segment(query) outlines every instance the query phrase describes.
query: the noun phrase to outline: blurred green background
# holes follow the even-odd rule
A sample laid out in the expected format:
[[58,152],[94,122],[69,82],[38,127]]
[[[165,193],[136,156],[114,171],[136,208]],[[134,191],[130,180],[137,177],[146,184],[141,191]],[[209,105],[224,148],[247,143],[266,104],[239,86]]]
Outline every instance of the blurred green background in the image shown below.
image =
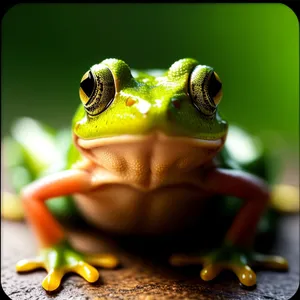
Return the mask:
[[220,76],[224,86],[224,96],[220,106],[221,113],[229,122],[240,124],[251,132],[260,136],[268,143],[272,143],[273,134],[281,137],[282,145],[298,151],[299,135],[299,32],[297,16],[284,4],[21,4],[9,9],[2,21],[2,134],[7,134],[12,121],[19,116],[28,116],[40,119],[57,128],[69,124],[76,108],[80,102],[78,94],[79,83],[82,76],[90,66],[106,58],[113,57],[124,59],[132,68],[167,68],[176,60],[186,57],[196,58],[201,63],[213,66]]

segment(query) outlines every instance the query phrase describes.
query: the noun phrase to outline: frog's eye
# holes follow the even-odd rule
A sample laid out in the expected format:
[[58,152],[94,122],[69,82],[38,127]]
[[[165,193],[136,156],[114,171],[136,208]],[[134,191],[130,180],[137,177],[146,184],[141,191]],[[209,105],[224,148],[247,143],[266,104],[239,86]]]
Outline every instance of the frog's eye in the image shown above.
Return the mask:
[[220,102],[222,97],[222,84],[219,77],[215,71],[211,67],[199,65],[192,71],[190,78],[189,87],[189,92],[192,99],[193,104],[204,114],[208,116],[214,116],[217,106]]
[[110,70],[105,66],[100,64],[95,68],[85,73],[81,80],[79,92],[81,100],[83,104],[88,115],[93,116],[97,115],[104,111],[107,108],[114,98],[115,94],[115,88],[114,79],[112,74]]
[[79,94],[80,92],[80,98],[83,104],[86,104],[89,100],[91,96],[93,93],[95,86],[95,82],[94,77],[91,71],[89,71],[85,73],[81,80]]

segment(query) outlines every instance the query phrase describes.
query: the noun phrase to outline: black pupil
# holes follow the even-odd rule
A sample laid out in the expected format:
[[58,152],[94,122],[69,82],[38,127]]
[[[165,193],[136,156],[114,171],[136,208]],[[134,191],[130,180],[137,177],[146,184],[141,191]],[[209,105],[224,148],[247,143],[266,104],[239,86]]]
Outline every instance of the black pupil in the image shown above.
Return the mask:
[[209,94],[211,98],[215,97],[222,87],[222,83],[217,80],[214,73],[212,73],[211,77],[208,84],[208,88]]
[[94,88],[94,80],[93,76],[91,72],[89,72],[88,77],[83,80],[80,84],[81,89],[83,90],[86,95],[90,98],[91,94],[92,95]]

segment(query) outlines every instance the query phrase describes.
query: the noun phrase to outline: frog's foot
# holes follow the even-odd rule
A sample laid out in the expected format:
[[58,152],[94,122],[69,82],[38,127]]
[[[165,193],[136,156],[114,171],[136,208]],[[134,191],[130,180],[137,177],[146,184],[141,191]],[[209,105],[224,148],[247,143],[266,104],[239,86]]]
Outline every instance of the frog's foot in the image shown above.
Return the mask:
[[39,256],[33,260],[22,260],[17,263],[16,268],[17,272],[26,272],[41,268],[47,269],[48,274],[44,279],[42,283],[43,288],[47,291],[54,291],[59,287],[63,276],[67,273],[73,272],[78,274],[89,282],[96,282],[99,277],[99,271],[91,265],[107,268],[115,268],[118,264],[118,260],[113,255],[107,254],[83,254],[73,249],[67,242],[64,242],[51,248],[42,249]]
[[200,274],[201,278],[206,281],[209,281],[213,279],[223,270],[230,270],[234,272],[243,286],[248,287],[253,287],[256,283],[256,273],[251,269],[250,264],[256,267],[261,267],[276,270],[286,271],[288,268],[288,264],[287,260],[279,256],[264,255],[256,253],[248,253],[234,247],[225,247],[218,250],[214,251],[207,255],[200,256],[174,255],[170,257],[170,263],[175,266],[181,266],[195,264],[200,264],[204,266]]

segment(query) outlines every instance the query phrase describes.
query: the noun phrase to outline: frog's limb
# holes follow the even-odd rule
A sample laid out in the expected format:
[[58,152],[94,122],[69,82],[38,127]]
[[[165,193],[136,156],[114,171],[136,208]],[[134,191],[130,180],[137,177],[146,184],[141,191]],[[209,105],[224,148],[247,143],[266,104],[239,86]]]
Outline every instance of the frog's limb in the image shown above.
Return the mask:
[[[71,223],[76,223],[79,219],[82,223],[84,221],[80,219],[81,215],[74,203],[73,199],[66,197],[61,197],[54,199],[52,199],[46,203],[47,206],[56,219],[62,222]],[[1,217],[8,220],[15,221],[23,221],[25,217],[21,199],[19,195],[15,193],[12,193],[7,191],[3,191],[1,197]]]
[[186,255],[173,255],[170,259],[171,264],[175,266],[194,265],[203,265],[200,275],[203,280],[208,281],[213,279],[223,270],[231,270],[236,274],[240,282],[245,286],[253,287],[256,283],[256,275],[250,266],[283,271],[287,270],[288,266],[287,261],[283,258],[279,256],[269,255],[265,255],[258,253],[253,253],[247,249],[240,248],[229,244],[224,244],[221,249],[213,251],[207,255],[200,256]]
[[[254,241],[257,225],[270,200],[270,193],[264,182],[258,178],[242,171],[219,169],[215,169],[208,172],[205,177],[203,187],[211,193],[236,197],[246,201],[235,218],[228,232],[227,232],[223,246],[219,249],[201,257],[196,258],[197,263],[203,264],[204,266],[200,274],[203,280],[210,280],[216,277],[220,273],[222,269],[230,269],[236,274],[242,284],[246,286],[253,286],[256,282],[256,277],[255,272],[248,266],[252,263],[259,266],[268,267],[279,270],[285,270],[289,267],[287,261],[283,258],[275,256],[264,256],[252,253],[251,248]],[[195,260],[195,258],[179,255],[172,255],[170,262],[174,265],[178,265],[189,264]]]
[[93,282],[97,280],[99,276],[98,271],[87,262],[89,262],[98,266],[107,267],[111,268],[117,266],[117,260],[111,255],[88,256],[76,251],[68,244],[67,239],[62,227],[54,218],[49,211],[45,203],[47,199],[69,194],[86,192],[94,187],[92,177],[89,173],[77,170],[69,170],[54,175],[50,175],[33,183],[22,190],[22,202],[26,218],[36,234],[40,247],[40,254],[36,260],[28,261],[21,261],[17,264],[16,269],[21,272],[31,270],[42,267],[46,269],[48,273],[42,284],[45,289],[49,291],[55,290],[60,284],[61,279],[65,273],[72,272],[78,273],[88,281]]
[[95,282],[99,277],[99,272],[91,265],[107,268],[113,268],[119,263],[114,256],[107,254],[102,254],[98,255],[92,254],[84,254],[74,250],[70,244],[65,240],[53,246],[41,249],[39,256],[32,260],[22,260],[18,262],[16,267],[18,272],[24,272],[31,271],[36,269],[43,268],[47,270],[48,274],[44,279],[42,283],[43,288],[48,291],[52,291],[58,288],[64,275],[69,272],[77,273],[89,282]]
[[[72,199],[65,197],[59,197],[61,198],[52,199],[46,203],[49,209],[56,219],[62,222],[67,222],[69,223],[78,221],[80,217],[80,214],[75,205]],[[24,216],[24,212],[21,199],[19,195],[7,191],[3,191],[1,196],[1,217],[8,220],[15,221],[23,221],[25,217]]]

